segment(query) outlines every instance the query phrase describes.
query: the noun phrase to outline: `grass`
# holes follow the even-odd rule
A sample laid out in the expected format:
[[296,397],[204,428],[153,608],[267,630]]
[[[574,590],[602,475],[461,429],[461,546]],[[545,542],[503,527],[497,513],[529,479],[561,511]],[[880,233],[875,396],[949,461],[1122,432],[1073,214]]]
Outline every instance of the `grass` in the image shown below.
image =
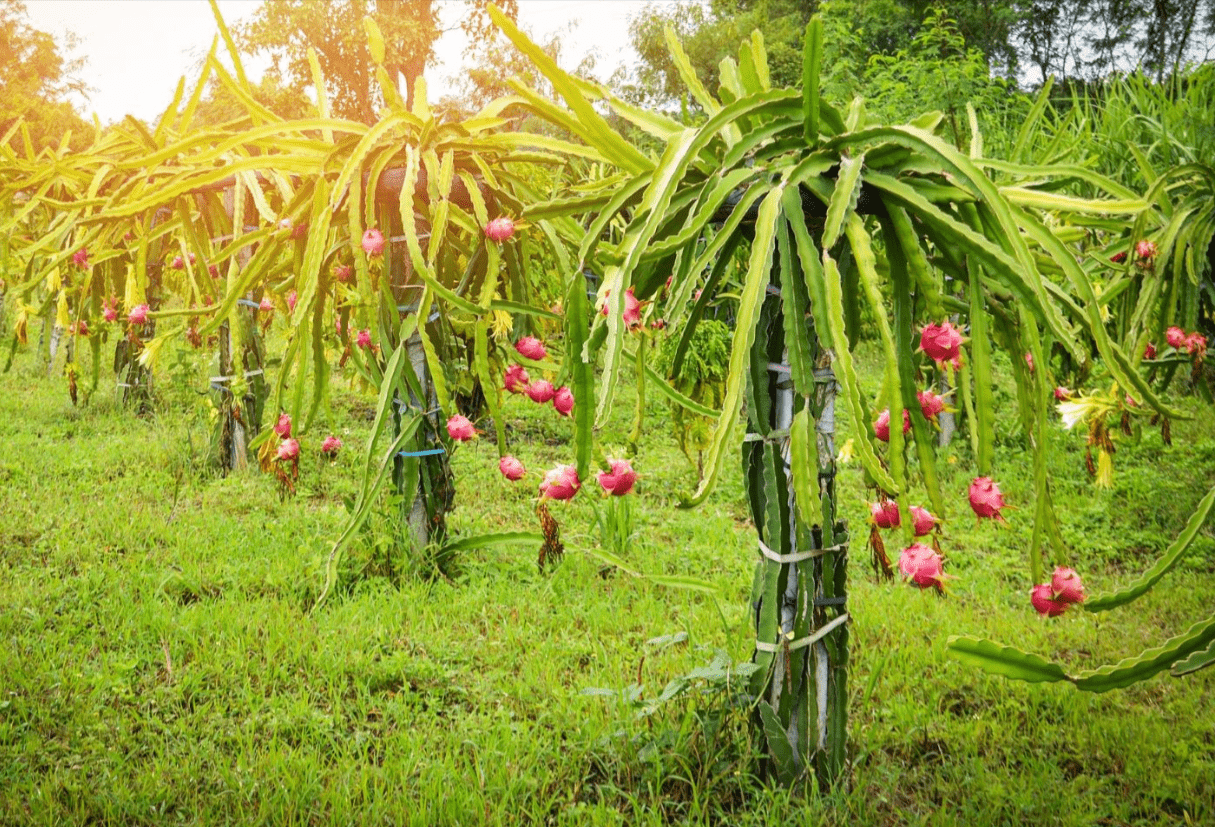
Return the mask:
[[[569,553],[555,570],[539,573],[533,548],[483,550],[465,555],[453,580],[424,580],[383,540],[388,518],[381,514],[348,555],[339,592],[318,614],[306,613],[320,587],[322,559],[343,521],[367,423],[365,395],[337,386],[327,423],[348,445],[333,466],[319,460],[320,431],[306,437],[299,495],[281,500],[271,478],[252,473],[217,478],[205,469],[207,423],[193,388],[205,371],[168,380],[155,413],[139,419],[103,398],[74,410],[60,378],[49,380],[27,352],[0,384],[0,725],[0,824],[733,824],[1129,825],[1215,822],[1215,706],[1209,672],[1178,681],[1166,676],[1105,696],[989,678],[946,657],[943,641],[954,632],[986,635],[1084,668],[1137,652],[1207,616],[1215,593],[1215,535],[1206,527],[1184,565],[1142,601],[1105,616],[1076,613],[1045,623],[1027,605],[1030,471],[1007,413],[995,469],[1014,510],[1006,528],[976,524],[963,503],[972,468],[963,438],[944,467],[942,482],[954,503],[944,540],[955,581],[944,600],[899,584],[873,584],[860,539],[852,550],[851,762],[848,782],[829,798],[772,788],[748,775],[752,745],[745,715],[721,692],[693,692],[638,718],[633,700],[652,701],[669,681],[709,662],[717,650],[746,661],[752,638],[746,606],[755,552],[737,464],[730,462],[717,493],[698,511],[673,508],[695,481],[656,404],[636,465],[644,476],[631,514],[636,533],[626,558],[639,571],[707,580],[717,593],[667,588],[606,566],[597,557],[592,483],[571,503],[554,505]],[[1096,491],[1085,476],[1079,435],[1058,433],[1051,470],[1075,564],[1094,593],[1110,589],[1150,563],[1215,480],[1215,421],[1189,401],[1196,418],[1175,424],[1172,449],[1155,432],[1119,446],[1114,490]],[[507,409],[513,450],[530,468],[523,484],[502,481],[488,439],[456,452],[457,506],[450,523],[460,534],[537,528],[532,505],[539,472],[569,458],[569,423],[516,398]],[[857,527],[865,518],[860,470],[843,470],[845,516]],[[623,446],[630,407],[622,399],[604,442]],[[679,632],[671,646],[646,643]]]

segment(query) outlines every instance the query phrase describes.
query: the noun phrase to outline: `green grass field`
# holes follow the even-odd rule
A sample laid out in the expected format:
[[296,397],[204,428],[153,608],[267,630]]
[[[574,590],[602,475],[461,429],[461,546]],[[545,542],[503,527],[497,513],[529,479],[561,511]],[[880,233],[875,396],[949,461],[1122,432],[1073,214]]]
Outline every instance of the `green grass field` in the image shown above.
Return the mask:
[[[674,505],[696,482],[655,402],[636,467],[643,477],[631,509],[636,534],[624,557],[636,572],[707,580],[716,593],[675,588],[607,566],[596,556],[598,488],[591,481],[573,502],[554,504],[568,552],[553,571],[538,572],[535,548],[488,549],[463,555],[457,578],[428,580],[386,542],[387,516],[378,514],[347,556],[340,590],[320,612],[307,613],[322,584],[323,559],[345,516],[342,498],[353,490],[370,401],[360,391],[336,385],[326,424],[347,443],[335,465],[319,459],[321,429],[305,438],[299,495],[282,501],[272,478],[253,472],[222,478],[207,471],[203,370],[178,380],[165,376],[156,413],[140,419],[98,394],[88,408],[73,409],[63,385],[26,352],[0,385],[0,825],[326,824],[786,824],[1079,825],[1215,824],[1215,681],[1209,671],[1181,680],[1163,676],[1123,691],[1092,696],[1065,685],[1029,685],[988,677],[946,656],[948,634],[981,634],[1085,668],[1135,653],[1210,615],[1215,591],[1215,525],[1205,528],[1184,564],[1146,598],[1104,616],[1077,612],[1046,622],[1028,607],[1029,469],[1014,432],[1012,402],[1004,406],[995,474],[1012,504],[1008,526],[976,525],[964,500],[972,469],[965,436],[956,442],[941,481],[953,499],[944,541],[954,579],[947,597],[872,580],[864,540],[865,507],[859,466],[843,467],[844,511],[853,527],[850,777],[832,796],[771,788],[752,777],[747,713],[720,691],[694,691],[640,718],[636,709],[722,650],[733,660],[748,660],[753,640],[746,605],[756,554],[736,461],[706,506],[685,512]],[[1215,423],[1207,408],[1182,400],[1196,418],[1174,424],[1171,449],[1154,429],[1119,445],[1113,491],[1096,490],[1084,473],[1082,435],[1057,431],[1051,471],[1074,560],[1092,594],[1110,589],[1151,563],[1215,481]],[[449,523],[460,536],[495,530],[536,530],[535,487],[544,469],[572,457],[570,421],[515,397],[506,408],[513,449],[530,471],[517,486],[501,479],[490,439],[456,453],[457,505]],[[630,413],[625,392],[603,442],[623,445]],[[646,642],[683,632],[672,646]]]

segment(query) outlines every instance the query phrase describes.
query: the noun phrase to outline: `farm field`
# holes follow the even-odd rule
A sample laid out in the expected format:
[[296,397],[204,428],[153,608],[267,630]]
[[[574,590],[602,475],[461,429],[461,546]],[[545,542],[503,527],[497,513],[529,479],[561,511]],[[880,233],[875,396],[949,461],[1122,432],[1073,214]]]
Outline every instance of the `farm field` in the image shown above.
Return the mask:
[[[198,401],[208,366],[191,364],[161,376],[156,408],[140,418],[98,394],[90,406],[76,409],[31,352],[21,352],[0,390],[0,824],[815,824],[1116,825],[1215,823],[1215,678],[1209,670],[1181,680],[1163,676],[1108,694],[1083,693],[1066,684],[1027,685],[990,676],[946,656],[949,634],[983,635],[1085,669],[1162,642],[1208,614],[1215,592],[1215,529],[1205,527],[1182,565],[1136,603],[1104,615],[1075,611],[1048,621],[1030,609],[1024,563],[1034,485],[1010,403],[998,406],[995,469],[1009,503],[1008,526],[977,525],[964,497],[974,469],[964,433],[941,459],[941,484],[954,508],[946,517],[947,595],[872,580],[864,545],[867,514],[859,464],[842,465],[840,509],[852,528],[849,762],[845,783],[831,796],[764,785],[752,776],[753,732],[745,712],[702,680],[675,701],[654,703],[669,681],[720,659],[749,660],[755,631],[745,603],[757,553],[738,461],[727,458],[721,486],[698,510],[674,507],[697,480],[671,435],[664,403],[653,401],[635,465],[640,474],[625,570],[606,563],[595,515],[605,504],[592,481],[574,501],[552,504],[567,550],[562,561],[542,573],[530,545],[463,552],[451,579],[426,579],[387,541],[386,504],[346,553],[336,594],[314,614],[325,555],[344,521],[375,402],[373,393],[335,381],[324,423],[346,446],[332,465],[319,456],[320,427],[304,441],[298,495],[280,499],[273,477],[252,471],[221,477],[206,469],[209,423]],[[1194,418],[1174,421],[1170,448],[1154,428],[1117,444],[1113,490],[1096,489],[1084,471],[1083,435],[1051,426],[1050,474],[1067,544],[1091,594],[1110,590],[1152,563],[1215,482],[1215,419],[1193,398],[1173,398]],[[530,469],[517,485],[502,479],[490,439],[456,450],[457,501],[450,524],[457,535],[536,529],[535,486],[544,469],[571,460],[572,425],[518,395],[503,408],[512,450]],[[632,405],[625,388],[600,442],[624,448]],[[869,342],[856,350],[863,376],[880,372],[879,350]],[[841,442],[853,426],[841,415]]]

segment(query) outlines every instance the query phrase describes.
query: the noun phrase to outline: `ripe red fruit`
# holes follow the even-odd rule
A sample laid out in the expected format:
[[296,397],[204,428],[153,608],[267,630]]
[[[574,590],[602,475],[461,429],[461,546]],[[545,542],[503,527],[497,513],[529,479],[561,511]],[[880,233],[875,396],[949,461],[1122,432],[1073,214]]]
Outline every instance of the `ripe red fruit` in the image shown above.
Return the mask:
[[980,518],[989,518],[1002,519],[1000,512],[1005,505],[1003,497],[996,483],[987,477],[977,477],[972,482],[969,488],[969,502],[976,515]]
[[939,364],[950,362],[956,367],[960,367],[960,349],[962,341],[961,332],[947,321],[940,324],[933,323],[925,326],[921,331],[921,338],[920,347],[928,356]]
[[1047,617],[1053,617],[1061,615],[1067,610],[1068,604],[1054,598],[1051,584],[1038,584],[1031,591],[1031,604],[1036,611]]
[[[888,442],[890,437],[890,413],[889,409],[884,409],[874,424],[874,432],[877,439],[884,442]],[[903,433],[906,434],[910,431],[910,419],[908,411],[904,408],[903,413]]]
[[901,552],[899,560],[899,568],[903,575],[912,583],[922,588],[938,586],[944,580],[943,569],[943,561],[940,555],[933,549],[920,543],[916,543]]

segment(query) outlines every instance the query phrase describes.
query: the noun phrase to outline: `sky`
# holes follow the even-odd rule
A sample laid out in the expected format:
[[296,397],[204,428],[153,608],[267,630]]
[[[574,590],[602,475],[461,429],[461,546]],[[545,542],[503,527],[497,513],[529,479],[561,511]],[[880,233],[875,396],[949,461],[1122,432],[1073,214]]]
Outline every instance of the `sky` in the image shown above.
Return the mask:
[[[87,101],[78,101],[86,116],[96,113],[104,124],[119,120],[129,113],[151,123],[171,102],[179,77],[186,75],[187,93],[218,30],[206,0],[25,0],[32,27],[53,34],[58,42],[70,31],[80,40],[72,55],[87,58],[82,75],[93,89]],[[647,4],[644,0],[519,0],[519,24],[538,38],[574,26],[563,38],[562,60],[572,69],[586,55],[595,52],[597,75],[608,78],[617,65],[630,62],[635,57],[627,42],[628,17]],[[441,65],[427,69],[432,99],[438,99],[454,87],[464,43],[458,29],[444,36],[437,46]],[[253,14],[261,0],[219,0],[219,8],[229,26]],[[245,65],[252,81],[259,77],[266,64],[249,60]],[[449,20],[464,4],[447,0],[452,9]]]

